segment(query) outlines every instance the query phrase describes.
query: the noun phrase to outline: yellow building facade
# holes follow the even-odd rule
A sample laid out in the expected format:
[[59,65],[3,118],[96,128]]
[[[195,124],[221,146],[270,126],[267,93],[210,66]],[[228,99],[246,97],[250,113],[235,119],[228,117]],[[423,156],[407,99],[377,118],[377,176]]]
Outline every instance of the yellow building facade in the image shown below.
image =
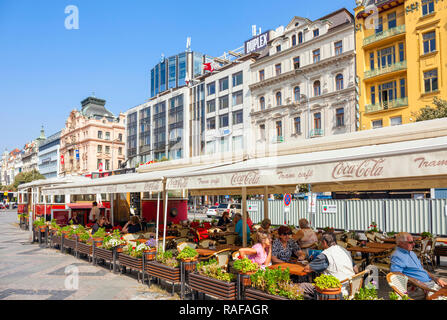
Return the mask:
[[447,0],[366,0],[357,2],[358,6],[355,10],[356,26],[356,67],[358,79],[358,104],[359,130],[366,130],[381,127],[415,122],[417,112],[422,108],[428,105],[433,106],[434,97],[447,99]]

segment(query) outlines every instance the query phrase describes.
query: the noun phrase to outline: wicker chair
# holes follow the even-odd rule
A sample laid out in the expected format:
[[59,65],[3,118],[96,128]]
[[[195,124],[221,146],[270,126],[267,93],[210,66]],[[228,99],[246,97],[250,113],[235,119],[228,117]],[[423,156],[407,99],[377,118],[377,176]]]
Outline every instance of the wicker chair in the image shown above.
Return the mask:
[[216,245],[216,241],[214,240],[208,239],[204,239],[199,242],[199,247],[202,248],[208,248],[212,245]]
[[235,243],[237,236],[236,234],[233,234],[225,236],[226,242],[226,244],[235,244]]
[[421,240],[421,250],[419,254],[419,258],[421,262],[422,265],[426,264],[427,266],[430,265],[433,272],[435,268],[435,258],[434,253],[435,247],[434,243],[436,243],[436,239],[432,238],[431,239],[427,239]]
[[[436,292],[436,290],[431,289],[422,282],[416,279],[407,276],[399,272],[390,272],[386,277],[387,281],[390,286],[398,295],[402,297],[406,294],[407,290],[409,284],[414,287],[419,288],[423,290],[425,294],[425,299],[428,299],[429,295]],[[409,298],[411,301],[415,299]]]
[[240,255],[240,252],[239,251],[235,251],[234,253],[233,251],[232,258],[234,260],[235,260],[239,259]]
[[348,299],[353,299],[355,295],[363,286],[364,278],[372,272],[371,270],[365,270],[363,271],[358,273],[344,280],[340,281],[342,285],[348,283],[349,292]]
[[349,243],[339,240],[337,240],[337,245],[338,245],[344,248],[347,248],[348,244]]

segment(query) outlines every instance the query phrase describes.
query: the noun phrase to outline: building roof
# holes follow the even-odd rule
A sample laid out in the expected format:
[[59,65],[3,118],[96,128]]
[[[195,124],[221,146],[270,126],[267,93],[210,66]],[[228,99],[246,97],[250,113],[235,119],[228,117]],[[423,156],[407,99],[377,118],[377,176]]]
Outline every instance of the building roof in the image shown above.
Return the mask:
[[100,118],[105,117],[110,119],[108,120],[111,120],[115,118],[114,114],[106,109],[105,106],[106,101],[102,99],[100,99],[93,97],[89,97],[87,98],[81,102],[82,107],[81,114],[87,117]]

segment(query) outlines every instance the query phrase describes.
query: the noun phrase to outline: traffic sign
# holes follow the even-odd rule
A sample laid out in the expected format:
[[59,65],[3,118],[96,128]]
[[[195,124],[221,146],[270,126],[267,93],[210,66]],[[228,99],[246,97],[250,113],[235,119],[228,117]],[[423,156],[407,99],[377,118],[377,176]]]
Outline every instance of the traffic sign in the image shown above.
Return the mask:
[[290,204],[292,199],[291,195],[287,193],[287,194],[284,195],[284,204],[287,208]]
[[317,194],[315,193],[310,193],[308,197],[308,212],[311,213],[316,213],[316,208]]

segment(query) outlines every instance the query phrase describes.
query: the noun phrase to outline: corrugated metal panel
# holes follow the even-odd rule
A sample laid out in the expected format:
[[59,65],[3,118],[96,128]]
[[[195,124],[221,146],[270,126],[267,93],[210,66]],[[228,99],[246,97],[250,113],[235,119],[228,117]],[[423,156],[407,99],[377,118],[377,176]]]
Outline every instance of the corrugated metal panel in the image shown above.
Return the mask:
[[432,229],[432,233],[438,235],[447,235],[447,219],[446,212],[447,200],[445,199],[432,199],[432,214],[433,218],[432,223],[433,227]]
[[377,222],[378,228],[383,230],[384,221],[383,218],[383,200],[350,200],[346,201],[347,209],[347,225],[345,229],[350,230],[367,230],[372,222]]
[[397,199],[386,200],[386,208],[387,232],[393,231],[398,232],[420,233],[426,231],[430,231],[429,209],[430,200]]
[[[338,229],[345,229],[345,210],[346,202],[343,200],[322,199],[317,201],[317,211],[315,215],[315,224],[314,222],[315,227],[320,228],[330,227]],[[323,213],[323,205],[337,205],[337,213]]]

